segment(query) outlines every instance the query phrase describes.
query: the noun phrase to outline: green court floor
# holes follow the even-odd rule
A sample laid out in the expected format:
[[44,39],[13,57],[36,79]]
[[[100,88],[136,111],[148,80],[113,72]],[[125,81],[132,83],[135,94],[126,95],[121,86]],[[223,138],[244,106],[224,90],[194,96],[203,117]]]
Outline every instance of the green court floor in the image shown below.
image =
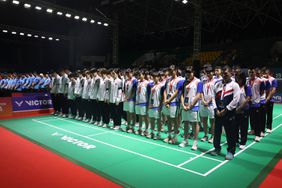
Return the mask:
[[[273,125],[273,132],[267,136],[259,143],[253,142],[253,136],[249,136],[248,144],[246,150],[237,151],[235,159],[231,161],[225,161],[224,156],[226,152],[226,147],[225,137],[222,138],[222,156],[212,157],[209,153],[213,148],[212,144],[199,142],[198,151],[191,151],[192,140],[190,140],[189,146],[185,148],[180,148],[176,145],[170,145],[162,142],[149,139],[136,135],[99,127],[74,120],[51,116],[29,118],[0,121],[2,126],[61,156],[126,187],[201,187],[256,187],[263,179],[269,170],[277,153],[282,149],[282,105],[275,105]],[[165,138],[164,133],[161,137]],[[203,136],[201,132],[199,137]],[[179,137],[180,142],[183,139]]]

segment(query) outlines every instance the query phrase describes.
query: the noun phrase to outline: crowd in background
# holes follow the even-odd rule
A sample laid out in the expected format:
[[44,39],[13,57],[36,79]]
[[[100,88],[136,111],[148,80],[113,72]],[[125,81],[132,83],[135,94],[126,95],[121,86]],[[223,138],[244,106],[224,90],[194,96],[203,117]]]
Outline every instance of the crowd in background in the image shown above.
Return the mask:
[[[249,134],[254,136],[254,140],[259,142],[266,132],[270,133],[272,128],[273,99],[277,86],[277,81],[272,75],[270,70],[266,68],[249,68],[247,76],[238,66],[231,68],[227,66],[222,67],[205,65],[198,75],[192,66],[180,68],[173,66],[152,70],[142,69],[126,69],[122,70],[117,68],[109,69],[102,68],[98,69],[94,68],[89,70],[79,70],[72,72],[67,69],[56,71],[51,74],[39,74],[35,73],[23,74],[0,74],[0,96],[6,96],[15,91],[20,92],[27,92],[50,91],[55,111],[54,115],[60,116],[64,118],[72,118],[96,125],[137,134],[156,140],[163,139],[164,142],[171,144],[177,144],[181,147],[187,147],[189,138],[193,139],[191,150],[198,150],[198,135],[201,127],[204,134],[200,141],[212,143],[215,149],[210,154],[219,155],[221,151],[221,135],[224,127],[228,145],[226,159],[230,160],[234,158],[235,151],[237,146],[241,149],[245,149]],[[183,127],[183,141],[179,142],[178,137]],[[163,138],[161,133],[165,130],[167,137]],[[123,123],[126,127],[122,128]]]

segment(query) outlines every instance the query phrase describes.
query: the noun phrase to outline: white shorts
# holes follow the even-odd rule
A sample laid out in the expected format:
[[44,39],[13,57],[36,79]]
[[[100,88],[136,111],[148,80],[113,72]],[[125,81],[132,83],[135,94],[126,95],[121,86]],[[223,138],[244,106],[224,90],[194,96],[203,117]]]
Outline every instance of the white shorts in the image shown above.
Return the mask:
[[159,109],[149,109],[148,114],[149,114],[149,118],[159,119],[160,117],[160,113]]
[[134,108],[135,104],[134,106],[134,101],[125,101],[123,104],[123,109],[125,112],[134,113],[135,108],[134,110]]
[[205,107],[204,105],[200,105],[200,107],[199,111],[200,117],[209,117],[210,119],[214,119],[214,107],[212,106]]
[[145,115],[147,114],[147,107],[146,106],[136,105],[135,106],[135,114],[144,116]]
[[182,118],[182,121],[194,122],[198,122],[198,111],[186,110],[188,111],[182,110],[182,115],[181,113],[182,117],[181,115]]
[[178,110],[179,110],[178,106],[171,106],[168,108],[165,106],[163,106],[162,112],[165,116],[169,116],[171,118],[176,118],[178,114]]

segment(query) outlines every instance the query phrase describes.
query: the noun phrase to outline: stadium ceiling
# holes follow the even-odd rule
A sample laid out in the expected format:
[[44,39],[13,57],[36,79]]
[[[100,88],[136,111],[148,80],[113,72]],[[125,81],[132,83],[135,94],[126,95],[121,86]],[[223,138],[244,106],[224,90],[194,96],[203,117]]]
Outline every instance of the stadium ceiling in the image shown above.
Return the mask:
[[[193,29],[193,18],[195,7],[199,0],[186,0],[189,2],[185,4],[180,0],[81,0],[77,1],[63,0],[45,0],[41,2],[52,3],[64,7],[83,12],[93,15],[108,21],[110,20],[115,21],[116,17],[119,24],[119,32],[123,39],[124,38],[132,39],[132,37],[136,38],[136,36],[151,36],[157,38],[164,38],[168,35],[172,35],[185,38]],[[240,30],[244,30],[249,28],[249,26],[255,23],[257,28],[262,27],[270,23],[273,25],[273,28],[278,28],[282,26],[282,0],[201,0],[202,26],[203,32],[210,33],[221,30],[222,28],[231,27]]]

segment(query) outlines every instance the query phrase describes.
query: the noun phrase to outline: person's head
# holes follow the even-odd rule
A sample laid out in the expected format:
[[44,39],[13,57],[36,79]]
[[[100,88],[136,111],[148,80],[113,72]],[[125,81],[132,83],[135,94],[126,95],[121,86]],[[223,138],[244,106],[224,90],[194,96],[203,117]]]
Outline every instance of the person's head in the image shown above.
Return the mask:
[[261,77],[261,69],[260,68],[256,68],[255,71],[255,73],[257,77]]
[[126,74],[127,78],[131,79],[133,76],[133,71],[131,69],[127,69],[126,72]]
[[215,73],[214,71],[215,75],[216,76],[218,77],[221,76],[222,72],[222,70],[220,66],[216,66],[215,69]]
[[161,73],[159,72],[153,72],[152,75],[154,83],[156,84],[160,81]]
[[248,71],[249,78],[252,80],[255,79],[256,75],[256,72],[254,68],[250,68]]
[[236,75],[235,80],[236,78],[236,81],[239,85],[241,87],[245,85],[246,83],[246,76],[244,72],[239,73],[241,74]]
[[267,78],[270,76],[272,76],[272,72],[271,71],[268,67],[265,71],[265,74]]
[[193,66],[189,66],[185,68],[185,76],[187,80],[191,81],[194,77],[194,71]]
[[210,81],[213,77],[213,69],[210,65],[209,67],[206,67],[205,72],[207,76],[209,79]]
[[231,75],[232,71],[230,67],[230,66],[227,65],[223,67],[222,72],[224,82],[227,82],[231,80],[231,79],[232,73]]
[[241,72],[241,67],[237,65],[233,67],[234,75],[236,76],[240,74]]
[[175,66],[176,65],[171,65],[169,68],[169,72],[170,76],[175,77],[177,76],[177,70]]

